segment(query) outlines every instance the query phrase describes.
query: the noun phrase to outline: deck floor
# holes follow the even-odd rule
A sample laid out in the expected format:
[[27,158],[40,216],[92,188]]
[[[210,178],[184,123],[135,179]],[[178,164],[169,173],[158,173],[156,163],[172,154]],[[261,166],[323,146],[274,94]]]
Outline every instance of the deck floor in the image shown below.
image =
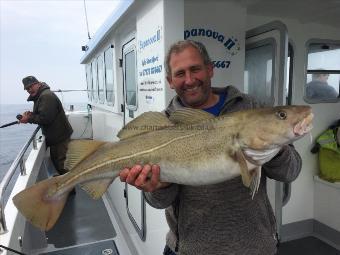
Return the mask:
[[78,188],[77,187],[75,195],[70,195],[60,218],[55,226],[49,231],[45,233],[48,239],[48,244],[52,244],[57,248],[61,248],[80,244],[93,242],[115,238],[116,234],[108,214],[106,208],[102,199],[94,200],[87,195],[82,189]]
[[307,237],[282,243],[280,244],[279,248],[278,255],[302,255],[306,254],[311,255],[340,255],[340,251],[336,249],[324,242],[315,237],[311,236]]
[[[97,200],[92,199],[87,193],[80,188],[76,186],[76,193],[69,196],[64,209],[56,224],[51,230],[46,232],[47,247],[42,249],[36,249],[37,254],[70,254],[74,255],[81,254],[105,254],[101,253],[106,250],[111,254],[119,254],[114,239],[117,235],[102,198]],[[54,169],[48,161],[39,174],[38,180],[49,178],[53,175]]]
[[117,248],[114,241],[112,240],[108,240],[106,241],[100,242],[74,247],[54,251],[45,253],[40,253],[40,255],[87,255],[102,254],[119,255]]

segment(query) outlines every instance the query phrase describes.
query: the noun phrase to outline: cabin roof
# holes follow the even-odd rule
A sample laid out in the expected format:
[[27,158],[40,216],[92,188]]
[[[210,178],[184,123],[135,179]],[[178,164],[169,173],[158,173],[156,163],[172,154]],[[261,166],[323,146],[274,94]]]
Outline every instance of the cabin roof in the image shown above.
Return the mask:
[[87,46],[87,49],[84,54],[80,61],[82,65],[83,64],[87,63],[87,62],[92,55],[95,51],[96,48],[101,45],[101,44],[106,38],[110,32],[114,29],[117,22],[123,15],[127,10],[133,3],[136,0],[123,0],[125,1],[120,1],[119,5],[117,7],[106,20],[104,23],[98,30],[94,35],[88,42],[86,46]]
[[286,1],[278,0],[255,0],[243,0],[244,4],[247,6],[247,10],[248,14],[266,16],[275,16],[295,19],[303,23],[313,23],[313,22],[325,25],[336,27],[340,24],[340,1],[334,0],[304,0],[300,1],[292,0],[284,0]]
[[[247,8],[248,15],[269,16],[295,19],[303,23],[315,23],[332,26],[337,28],[340,23],[340,0],[284,0],[286,1],[278,0],[213,0],[216,2],[225,2],[227,1],[240,3]],[[116,28],[117,22],[134,2],[137,2],[134,0],[125,0],[120,2],[119,6],[115,10],[108,18],[86,45],[88,48],[81,59],[81,64],[86,64],[96,50],[106,38],[110,32]],[[195,3],[203,2],[206,0],[186,0],[188,3]]]

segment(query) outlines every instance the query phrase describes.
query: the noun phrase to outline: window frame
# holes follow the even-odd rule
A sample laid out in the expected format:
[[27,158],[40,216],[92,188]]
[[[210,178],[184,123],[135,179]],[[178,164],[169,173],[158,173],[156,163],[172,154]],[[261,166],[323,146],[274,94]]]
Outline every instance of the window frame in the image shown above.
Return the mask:
[[[92,102],[97,103],[98,103],[99,96],[98,93],[98,70],[97,61],[97,57],[94,57],[91,63],[92,71]],[[94,72],[96,76],[94,78]]]
[[[116,101],[115,94],[116,90],[115,89],[115,85],[116,85],[114,77],[115,76],[114,59],[114,47],[115,46],[111,45],[103,51],[104,61],[104,73],[105,91],[105,97],[106,105],[110,106],[114,106]],[[106,52],[109,52],[107,51],[111,51],[111,56],[110,54],[112,65],[112,102],[110,101],[108,101],[108,96],[107,77],[107,71]]]
[[93,85],[92,67],[92,62],[90,62],[85,65],[86,80],[87,86],[87,97],[90,102],[92,101]]
[[[124,73],[123,77],[125,94],[124,99],[126,107],[128,110],[135,111],[138,109],[138,86],[137,67],[137,49],[135,44],[133,44],[125,49],[124,48],[123,55],[123,73]],[[136,53],[134,55],[135,73],[135,82],[136,100],[136,105],[129,105],[127,101],[127,95],[126,76],[126,60],[125,58],[127,54],[131,53],[132,52]]]
[[[315,44],[322,44],[326,46],[333,45],[337,45],[338,47],[336,48],[340,49],[340,42],[339,40],[319,39],[311,39],[306,42],[305,47],[305,66],[304,71],[305,69],[304,83],[305,85],[308,83],[307,80],[307,75],[310,74],[340,74],[340,68],[339,70],[335,69],[308,69],[308,58],[310,49],[310,45]],[[303,100],[308,103],[310,104],[331,103],[335,103],[340,102],[340,79],[339,82],[339,87],[338,96],[337,98],[323,99],[318,99],[308,98],[306,95],[306,86],[305,87],[304,85],[303,94]]]
[[[105,69],[104,56],[103,52],[96,57],[97,61],[97,81],[98,95],[98,99],[97,103],[101,104],[105,104],[106,102],[105,89],[106,91],[105,80]],[[100,86],[100,81],[101,81],[103,88],[102,86],[103,92],[102,97],[101,99]],[[102,74],[100,77],[99,72],[99,67],[100,63],[102,66]]]
[[[277,55],[276,57],[277,48],[277,44],[275,39],[271,37],[270,38],[266,38],[258,41],[247,44],[246,48],[246,52],[248,50],[252,50],[258,48],[269,45],[272,46],[272,72],[271,83],[270,90],[271,88],[271,93],[270,97],[271,103],[270,105],[274,105],[275,103],[275,87],[276,73],[275,66]],[[249,94],[249,86],[247,94],[254,96],[255,95]]]

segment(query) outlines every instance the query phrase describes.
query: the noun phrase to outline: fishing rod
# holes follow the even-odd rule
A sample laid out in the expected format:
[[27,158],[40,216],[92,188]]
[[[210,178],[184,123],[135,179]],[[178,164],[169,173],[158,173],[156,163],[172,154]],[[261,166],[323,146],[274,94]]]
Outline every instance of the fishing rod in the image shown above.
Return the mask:
[[13,125],[21,123],[18,121],[23,117],[21,116],[23,115],[19,114],[15,117],[19,120],[11,122],[3,125],[1,126],[0,127],[1,128],[7,127]]

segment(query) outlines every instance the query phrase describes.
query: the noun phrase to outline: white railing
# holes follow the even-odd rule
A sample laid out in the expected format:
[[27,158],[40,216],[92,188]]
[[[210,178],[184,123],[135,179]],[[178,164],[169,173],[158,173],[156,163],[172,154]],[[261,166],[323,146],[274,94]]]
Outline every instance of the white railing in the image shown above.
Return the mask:
[[19,166],[20,171],[20,175],[22,176],[26,175],[26,171],[24,161],[24,156],[26,153],[31,144],[33,145],[33,149],[37,150],[37,141],[36,136],[41,127],[37,127],[34,131],[17,156],[14,160],[9,169],[6,173],[3,179],[0,184],[0,235],[5,233],[8,231],[7,229],[4,211],[5,206],[7,202],[5,198],[5,195],[11,181],[17,171]]

